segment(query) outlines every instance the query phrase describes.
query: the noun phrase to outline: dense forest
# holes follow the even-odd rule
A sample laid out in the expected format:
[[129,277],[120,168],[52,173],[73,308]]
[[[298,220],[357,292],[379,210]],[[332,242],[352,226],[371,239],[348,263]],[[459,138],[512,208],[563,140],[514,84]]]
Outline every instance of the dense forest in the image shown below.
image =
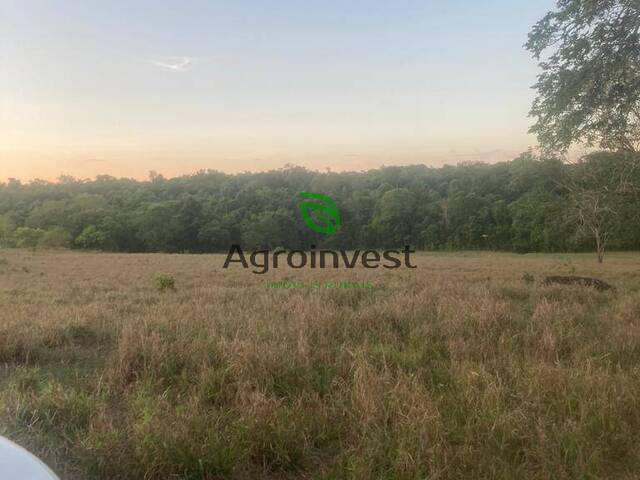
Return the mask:
[[[608,176],[619,159],[616,154],[593,154],[573,166],[556,159],[541,159],[529,152],[509,162],[492,164],[470,163],[434,168],[425,166],[387,167],[363,172],[323,173],[292,166],[274,171],[231,175],[209,170],[168,180],[152,171],[147,181],[100,176],[90,181],[61,176],[58,182],[33,181],[27,184],[11,179],[0,187],[0,245],[7,247],[58,247],[129,252],[217,252],[227,250],[230,244],[239,243],[245,248],[308,248],[311,244],[335,248],[393,248],[406,245],[425,250],[494,249],[522,252],[549,252],[594,250],[594,239],[574,217],[568,180],[583,165],[596,165],[589,171]],[[634,195],[606,210],[605,236],[610,249],[640,249],[640,204]],[[300,191],[320,192],[332,196],[340,210],[343,226],[335,236],[317,235],[305,226],[298,210]],[[597,186],[606,188],[606,179],[595,178]]]

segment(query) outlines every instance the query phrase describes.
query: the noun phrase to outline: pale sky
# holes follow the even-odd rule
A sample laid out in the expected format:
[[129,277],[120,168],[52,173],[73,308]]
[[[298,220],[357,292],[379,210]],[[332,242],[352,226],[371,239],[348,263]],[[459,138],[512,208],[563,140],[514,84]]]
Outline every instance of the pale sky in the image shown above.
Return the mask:
[[511,159],[537,142],[526,132],[532,121],[527,115],[534,95],[532,87],[538,67],[522,47],[531,26],[553,6],[553,0],[391,0],[387,1],[329,0],[140,1],[0,0],[0,182],[10,177],[54,179],[63,174],[86,178],[99,174],[143,178],[153,169],[169,177],[208,168],[229,172],[265,170],[291,163],[315,169],[356,170],[406,164],[438,165],[475,160],[491,162]]

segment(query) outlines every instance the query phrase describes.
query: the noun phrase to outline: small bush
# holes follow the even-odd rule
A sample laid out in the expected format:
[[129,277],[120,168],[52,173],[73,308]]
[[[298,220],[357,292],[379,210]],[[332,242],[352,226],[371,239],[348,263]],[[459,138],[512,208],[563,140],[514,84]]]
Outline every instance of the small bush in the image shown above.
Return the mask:
[[158,291],[163,292],[170,290],[175,291],[175,280],[173,276],[166,274],[157,274],[154,280],[155,287]]

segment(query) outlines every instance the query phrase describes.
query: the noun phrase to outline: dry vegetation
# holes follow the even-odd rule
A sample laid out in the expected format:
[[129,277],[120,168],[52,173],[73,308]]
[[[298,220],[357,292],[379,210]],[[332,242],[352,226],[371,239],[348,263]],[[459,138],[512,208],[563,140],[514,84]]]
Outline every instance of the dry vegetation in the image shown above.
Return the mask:
[[[522,256],[501,254],[419,255],[417,270],[296,271],[281,269],[259,277],[241,269],[221,270],[223,257],[212,255],[131,255],[0,251],[0,433],[36,451],[65,479],[359,478],[413,479],[500,478],[636,478],[640,467],[640,255],[615,253],[600,267],[590,255]],[[313,280],[371,280],[375,290],[272,290],[266,282],[283,278]],[[542,274],[596,275],[616,285],[616,291],[602,292],[579,286],[540,286]],[[175,278],[175,288],[158,288],[156,278]],[[535,282],[522,281],[524,272],[535,276]]]

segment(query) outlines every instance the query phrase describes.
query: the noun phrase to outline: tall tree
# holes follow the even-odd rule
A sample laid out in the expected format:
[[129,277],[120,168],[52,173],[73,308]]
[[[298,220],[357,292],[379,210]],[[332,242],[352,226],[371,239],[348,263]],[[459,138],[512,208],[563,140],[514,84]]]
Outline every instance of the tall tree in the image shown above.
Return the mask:
[[630,174],[627,167],[628,159],[620,155],[603,152],[585,156],[571,169],[569,179],[565,184],[568,190],[568,212],[577,222],[578,232],[591,237],[595,242],[598,263],[602,263],[605,250],[623,205],[628,202],[633,200],[633,191],[629,191]]
[[558,0],[556,9],[546,14],[532,29],[525,47],[540,61],[541,72],[535,85],[537,95],[530,114],[537,119],[530,131],[537,135],[542,146],[551,150],[565,152],[573,142],[597,147],[607,150],[636,152],[640,146],[640,2],[636,0]]

